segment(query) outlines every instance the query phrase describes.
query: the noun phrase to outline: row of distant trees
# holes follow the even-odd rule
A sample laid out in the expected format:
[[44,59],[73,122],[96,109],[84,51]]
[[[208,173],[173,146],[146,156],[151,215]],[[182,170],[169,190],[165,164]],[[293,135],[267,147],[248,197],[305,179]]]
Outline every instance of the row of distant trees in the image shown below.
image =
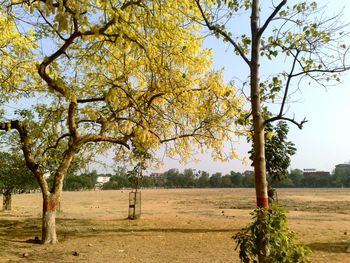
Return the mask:
[[21,193],[37,189],[39,187],[31,171],[27,168],[23,159],[21,156],[15,154],[11,154],[7,152],[0,152],[0,192],[3,196],[3,210],[11,210],[11,206],[12,196],[13,193]]
[[[220,173],[215,173],[211,175],[204,171],[197,171],[193,169],[186,169],[182,172],[177,169],[171,169],[163,173],[152,176],[143,176],[140,186],[146,188],[158,187],[171,188],[228,188],[232,187],[237,188],[250,188],[255,186],[254,171],[246,171],[242,173],[232,171],[228,174],[224,175]],[[303,187],[307,188],[318,187],[350,187],[350,169],[338,169],[336,168],[330,176],[308,175],[305,177],[302,170],[296,169],[290,171],[287,178],[283,180],[271,182],[272,186],[277,187]],[[106,176],[110,176],[110,181],[102,185],[102,189],[106,190],[111,189],[117,189],[131,187],[130,182],[126,173],[122,171],[120,171],[114,175],[104,175]]]
[[[147,188],[250,188],[255,187],[254,171],[246,171],[242,173],[233,171],[228,174],[224,175],[218,172],[210,175],[207,171],[198,171],[194,169],[186,169],[182,171],[175,169],[171,169],[163,173],[143,177],[140,183],[140,187]],[[0,153],[0,189],[3,196],[3,210],[11,210],[11,197],[12,193],[21,193],[39,189],[34,177],[24,164],[24,160],[8,153]],[[132,187],[132,181],[130,175],[125,167],[117,167],[114,174],[100,174],[95,171],[84,173],[77,175],[76,171],[68,174],[64,181],[63,188],[66,191],[71,191],[92,190],[98,187],[104,190],[120,189]],[[350,165],[347,166],[336,167],[330,176],[309,175],[304,175],[303,171],[298,169],[291,170],[288,174],[286,178],[280,181],[271,181],[272,187],[303,187],[307,188],[346,187],[350,187]],[[110,178],[109,182],[98,185],[97,178],[101,176],[105,176]],[[48,182],[53,184],[53,178],[49,178]]]
[[[207,171],[198,171],[194,169],[186,169],[182,171],[175,169],[171,169],[163,173],[143,177],[140,183],[140,187],[147,188],[232,188],[248,188],[255,187],[254,171],[246,171],[242,173],[233,171],[228,174],[224,175],[218,172],[210,175]],[[11,209],[11,194],[25,192],[37,189],[39,188],[31,172],[25,167],[24,160],[18,156],[12,154],[2,152],[0,155],[0,190],[4,197],[3,200],[4,209]],[[125,167],[117,167],[114,174],[99,174],[95,171],[84,173],[77,175],[77,171],[73,171],[67,175],[64,181],[63,190],[68,191],[93,190],[98,186],[104,190],[128,188],[132,187],[132,181]],[[350,187],[350,165],[348,166],[336,167],[330,176],[309,175],[304,176],[303,171],[296,169],[290,171],[282,181],[272,181],[271,186],[277,187]],[[109,182],[98,185],[97,180],[99,176],[106,176],[110,178]],[[53,178],[48,179],[49,184],[53,182]]]
[[[186,169],[182,171],[175,169],[171,169],[163,173],[143,177],[140,183],[140,187],[147,188],[247,188],[255,187],[254,171],[246,171],[242,173],[233,171],[228,174],[224,175],[218,172],[210,175],[207,171],[198,171],[194,169]],[[94,190],[97,186],[104,190],[128,188],[133,187],[129,176],[126,167],[117,167],[114,174],[100,174],[95,171],[80,174],[70,173],[65,179],[63,189],[67,191]],[[2,153],[0,157],[1,164],[0,185],[1,191],[8,203],[3,205],[11,206],[10,202],[12,193],[19,193],[37,189],[39,188],[32,174],[26,168],[20,159],[15,160],[6,153]],[[350,166],[347,168],[335,168],[333,172],[330,176],[309,175],[304,175],[302,170],[294,169],[288,172],[287,178],[280,181],[271,181],[272,187],[303,187],[307,188],[328,187],[350,187]],[[101,176],[110,177],[109,182],[98,185],[97,178]],[[54,180],[48,179],[49,183]]]

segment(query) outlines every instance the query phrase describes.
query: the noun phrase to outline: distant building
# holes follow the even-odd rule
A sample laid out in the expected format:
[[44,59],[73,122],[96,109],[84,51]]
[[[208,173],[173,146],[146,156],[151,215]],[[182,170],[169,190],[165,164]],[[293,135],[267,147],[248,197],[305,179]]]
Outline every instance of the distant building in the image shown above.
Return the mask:
[[150,177],[160,177],[161,175],[161,173],[152,173],[151,172]]
[[308,176],[314,176],[323,177],[327,177],[331,176],[330,172],[322,171],[318,171],[315,169],[304,169],[303,174],[303,176],[307,177]]
[[310,169],[303,169],[304,172],[316,172],[316,169],[312,168]]
[[110,177],[108,176],[100,176],[98,177],[97,178],[97,183],[103,184],[110,181]]
[[98,176],[96,182],[95,186],[95,190],[97,189],[99,189],[97,190],[102,189],[103,185],[104,184],[110,181],[110,177],[108,176]]

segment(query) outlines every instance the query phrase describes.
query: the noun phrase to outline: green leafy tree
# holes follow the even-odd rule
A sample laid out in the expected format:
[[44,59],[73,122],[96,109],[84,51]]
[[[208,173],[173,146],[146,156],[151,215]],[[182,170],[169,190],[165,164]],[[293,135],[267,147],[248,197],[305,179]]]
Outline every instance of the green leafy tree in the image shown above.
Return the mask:
[[350,187],[350,164],[339,164],[341,165],[336,165],[334,172],[335,183],[337,187]]
[[163,173],[164,178],[165,182],[165,187],[172,188],[177,187],[179,186],[178,179],[180,177],[180,173],[178,169],[171,169]]
[[96,171],[92,171],[94,172],[79,174],[81,175],[70,174],[65,177],[63,188],[64,191],[70,191],[89,190],[94,189],[96,184],[98,175]]
[[302,180],[304,176],[303,175],[303,171],[299,169],[295,169],[291,170],[291,171],[289,175],[289,178],[293,181],[294,185],[300,187],[302,184]]
[[117,166],[115,170],[114,168],[114,175],[110,176],[110,180],[102,185],[102,189],[104,190],[108,190],[117,189],[127,188],[131,186],[130,180],[129,180],[127,168],[124,166]]
[[201,188],[204,188],[209,187],[209,173],[205,172],[206,171],[201,171],[199,174],[197,181],[197,186]]
[[242,187],[242,174],[238,172],[231,171],[230,174],[230,176],[233,187],[238,188],[238,187]]
[[97,181],[98,175],[96,170],[94,170],[92,171],[87,173],[83,173],[79,176],[81,176],[85,177],[86,183],[87,188],[90,190],[95,188]]
[[270,188],[271,194],[272,201],[273,200],[277,200],[274,198],[277,198],[277,193],[275,188],[272,187],[288,188],[295,187],[295,185],[292,179],[291,178],[287,178],[280,181],[275,181],[271,183],[272,188]]
[[143,177],[143,171],[145,168],[144,164],[141,160],[133,169],[127,172],[127,176],[129,181],[130,181],[130,186],[131,184],[133,191],[134,189],[136,193],[137,192],[141,184]]
[[[271,123],[267,123],[265,127],[265,145],[266,167],[267,174],[270,182],[270,188],[273,182],[278,182],[288,178],[288,169],[290,165],[290,157],[296,153],[296,149],[293,143],[287,140],[287,137],[289,129],[287,123],[283,121],[279,122],[274,127]],[[251,160],[255,160],[254,159],[254,143],[252,149],[253,150],[249,151]]]
[[157,186],[156,183],[156,182],[155,178],[149,176],[145,176],[142,178],[141,185],[144,188],[153,188]]
[[127,167],[123,166],[117,166],[116,169],[114,169],[115,176],[126,176],[127,174]]
[[[347,41],[344,27],[336,18],[330,19],[323,17],[319,20],[317,6],[315,2],[308,3],[300,2],[292,6],[287,5],[288,0],[283,0],[276,4],[271,1],[269,7],[269,1],[260,6],[260,0],[228,1],[209,1],[193,0],[202,15],[202,21],[214,35],[231,45],[234,50],[233,54],[241,58],[247,69],[249,79],[242,84],[248,85],[248,95],[251,105],[250,110],[246,116],[242,116],[240,123],[252,125],[253,129],[254,157],[254,166],[256,186],[257,207],[268,207],[265,146],[265,126],[269,123],[280,120],[289,121],[301,128],[306,123],[305,119],[299,122],[293,118],[286,116],[286,106],[294,83],[299,88],[306,83],[304,79],[309,78],[310,81],[323,86],[339,82],[339,74],[349,69],[347,58],[348,49],[342,41]],[[269,64],[275,64],[285,61],[276,71],[269,72],[267,80],[261,79],[261,65],[270,69]],[[270,116],[266,114],[268,102],[279,102],[280,108],[277,113]],[[246,17],[246,24],[250,26],[247,33],[237,35],[233,29],[237,28],[237,24],[243,24]],[[242,11],[250,16],[235,16]],[[227,18],[224,22],[222,18]]]
[[221,183],[221,187],[228,188],[232,187],[233,186],[232,182],[231,177],[230,175],[224,175],[222,178]]
[[[125,186],[119,184],[117,180],[110,180],[110,181],[103,184],[102,187],[103,190],[113,190],[120,189]],[[112,176],[111,179],[113,178]]]
[[6,152],[0,152],[0,189],[3,196],[3,210],[11,210],[12,196],[13,193],[20,193],[39,188],[38,187],[35,178],[31,171],[26,167],[25,162],[20,155],[12,153]]
[[270,122],[265,127],[265,132],[272,134],[266,140],[265,150],[266,158],[266,168],[268,175],[272,180],[276,181],[280,181],[288,177],[288,170],[291,161],[290,157],[296,153],[296,149],[294,144],[290,141],[287,140],[288,131],[289,131],[287,123],[282,121],[277,123],[277,124],[274,128]]
[[[338,83],[340,73],[349,70],[347,40],[347,30],[339,21],[337,16],[329,19],[324,16],[319,17],[319,13],[315,2],[308,3],[303,1],[291,6],[287,5],[288,0],[274,1],[264,1],[262,6],[259,0],[229,1],[217,0],[211,1],[193,0],[202,15],[202,22],[217,37],[228,43],[234,50],[233,54],[238,56],[247,67],[247,80],[243,84],[247,85],[247,96],[251,104],[250,109],[245,116],[238,122],[253,128],[254,160],[256,199],[256,205],[261,208],[269,208],[265,147],[265,128],[268,123],[281,120],[289,121],[301,129],[306,122],[305,118],[300,121],[287,115],[286,109],[293,87],[297,89],[306,84],[307,79],[313,84],[325,85]],[[267,116],[269,102],[278,102],[280,106],[279,110],[271,116]],[[259,262],[266,262],[268,250],[261,246],[258,258]],[[268,78],[262,80],[261,67],[274,70],[264,72]],[[250,25],[244,34],[242,25]],[[239,32],[236,28],[242,28]],[[259,221],[265,223],[264,219]],[[264,235],[259,238],[264,239]]]
[[185,181],[184,185],[186,188],[190,188],[195,186],[195,171],[192,169],[185,169],[183,173],[183,176]]
[[334,186],[334,181],[333,177],[329,176],[323,176],[311,175],[307,175],[309,176],[304,176],[301,182],[301,183],[303,187],[314,188],[335,187]]
[[[303,263],[310,262],[308,256],[312,250],[298,243],[298,240],[294,232],[289,229],[287,225],[287,220],[286,211],[274,204],[271,209],[261,208],[257,208],[251,213],[253,221],[241,231],[236,234],[233,238],[237,241],[237,248],[240,248],[239,256],[242,262],[247,263],[252,262],[256,262],[260,256],[269,255],[265,258],[266,262],[287,263],[294,262]],[[261,247],[263,247],[269,251],[261,251]],[[264,233],[263,238],[261,238],[261,233]],[[260,221],[264,219],[264,223]]]
[[209,183],[210,187],[217,188],[221,187],[222,183],[222,174],[219,172],[212,174],[209,179]]
[[[73,163],[68,171],[68,172],[64,179],[63,188],[64,191],[70,191],[89,190],[94,189],[97,182],[97,179],[98,175],[96,170],[89,172],[80,173],[79,170],[79,163]],[[54,178],[51,178],[52,182],[53,184]]]
[[105,190],[112,190],[119,189],[123,188],[130,187],[130,181],[128,177],[128,172],[126,167],[124,166],[117,166],[114,170],[115,175],[110,176],[110,180],[102,185],[102,189]]
[[254,172],[252,171],[244,171],[242,175],[242,187],[248,188],[252,188],[255,187],[255,181]]

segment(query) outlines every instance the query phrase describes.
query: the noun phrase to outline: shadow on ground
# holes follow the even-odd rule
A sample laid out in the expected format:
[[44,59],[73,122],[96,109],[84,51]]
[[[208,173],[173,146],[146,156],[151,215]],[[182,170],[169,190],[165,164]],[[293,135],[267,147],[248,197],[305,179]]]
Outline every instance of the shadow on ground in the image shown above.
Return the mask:
[[4,234],[1,234],[8,239],[22,239],[29,236],[32,237],[37,236],[40,234],[41,230],[41,220],[37,218],[29,218],[25,219],[18,220],[10,219],[0,219],[0,232]]
[[[105,235],[108,233],[122,233],[127,234],[129,233],[134,235],[138,233],[191,233],[189,234],[202,233],[229,232],[236,232],[240,229],[216,228],[204,228],[176,227],[172,228],[166,227],[153,227],[138,225],[138,221],[131,221],[124,219],[118,219],[109,221],[106,225],[97,226],[96,222],[92,220],[76,219],[66,219],[58,218],[56,221],[57,234],[60,240],[63,241],[67,238],[82,237],[92,237],[98,235]],[[31,218],[23,219],[21,218],[20,220],[0,219],[0,233],[2,233],[0,240],[11,242],[32,243],[38,243],[37,238],[41,236],[41,218]],[[129,224],[132,222],[133,225]]]
[[338,242],[332,243],[326,242],[328,243],[313,243],[307,244],[308,247],[312,249],[313,252],[319,251],[317,252],[337,253],[346,253],[347,249],[350,245],[350,243],[348,242]]

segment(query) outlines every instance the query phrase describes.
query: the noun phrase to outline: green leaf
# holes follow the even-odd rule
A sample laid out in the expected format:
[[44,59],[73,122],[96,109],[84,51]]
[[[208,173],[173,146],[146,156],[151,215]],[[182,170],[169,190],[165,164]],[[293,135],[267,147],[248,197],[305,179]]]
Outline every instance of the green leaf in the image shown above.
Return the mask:
[[285,10],[283,10],[279,12],[279,16],[281,17],[285,17],[287,14]]

